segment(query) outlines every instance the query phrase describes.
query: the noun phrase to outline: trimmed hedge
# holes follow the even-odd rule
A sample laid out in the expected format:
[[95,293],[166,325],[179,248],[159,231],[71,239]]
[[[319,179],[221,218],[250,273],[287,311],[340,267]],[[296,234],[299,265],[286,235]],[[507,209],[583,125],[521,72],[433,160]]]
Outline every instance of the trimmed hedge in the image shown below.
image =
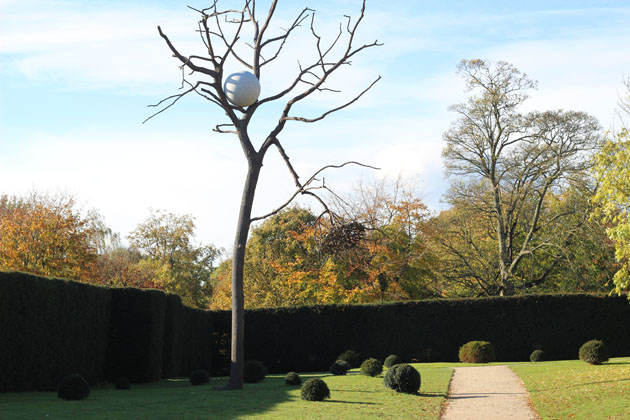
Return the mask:
[[162,377],[168,378],[188,376],[192,370],[200,369],[207,372],[211,372],[212,348],[212,313],[210,312],[188,307],[183,305],[179,296],[170,294],[166,296],[166,308],[164,326],[164,336]]
[[59,382],[68,372],[80,372],[92,386],[104,380],[113,381],[122,376],[133,382],[145,382],[171,376],[188,376],[195,368],[210,371],[213,346],[212,319],[215,313],[183,306],[178,296],[165,294],[159,290],[114,289],[66,280],[49,278],[22,273],[0,271],[0,373],[0,392],[13,391],[55,391]]
[[112,381],[121,376],[127,377],[131,382],[146,382],[160,380],[162,372],[162,360],[164,325],[166,306],[166,296],[162,291],[127,288],[112,289],[110,335],[106,365],[107,379]]
[[18,272],[0,272],[0,392],[15,391],[54,391],[63,377],[77,371],[92,385],[102,379],[107,347],[111,293],[110,289],[66,280],[42,277]]
[[[533,349],[544,348],[548,360],[576,359],[576,350],[587,340],[597,336],[606,342],[612,357],[630,356],[630,305],[625,297],[612,297],[597,295],[535,295],[525,296],[446,300],[434,300],[362,305],[327,305],[257,309],[245,311],[245,359],[254,358],[263,362],[272,373],[287,372],[327,371],[331,360],[335,360],[340,353],[350,348],[360,353],[383,359],[393,353],[408,361],[434,361],[457,362],[459,348],[462,344],[482,337],[494,344],[497,361],[528,361]],[[225,313],[225,330],[215,328],[215,334],[229,337],[229,313]],[[229,338],[226,347],[215,351],[229,354]]]
[[492,344],[486,341],[471,341],[464,344],[459,350],[459,361],[465,363],[485,363],[494,362],[496,359],[495,350]]
[[[450,300],[434,300],[364,305],[325,305],[248,310],[245,314],[245,358],[260,360],[272,373],[287,372],[326,371],[331,361],[349,348],[382,360],[393,352],[406,361],[457,361],[460,344],[482,337],[493,343],[498,361],[527,361],[533,349],[544,348],[548,360],[575,359],[577,349],[594,336],[607,342],[611,357],[630,356],[630,306],[626,298],[588,295],[539,295],[527,296]],[[193,369],[203,369],[215,376],[226,375],[229,370],[231,312],[227,311],[203,311],[183,306],[179,298],[156,290],[114,289],[11,272],[0,272],[0,391],[55,390],[60,379],[69,372],[80,372],[91,385],[103,380],[124,376],[134,382],[155,380],[165,376],[187,376]]]

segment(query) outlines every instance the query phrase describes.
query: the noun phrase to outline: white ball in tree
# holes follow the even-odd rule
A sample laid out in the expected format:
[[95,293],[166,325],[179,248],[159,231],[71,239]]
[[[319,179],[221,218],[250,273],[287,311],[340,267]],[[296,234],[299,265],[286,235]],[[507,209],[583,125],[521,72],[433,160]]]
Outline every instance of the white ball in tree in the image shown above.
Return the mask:
[[260,93],[260,84],[256,76],[250,72],[246,71],[230,74],[225,80],[223,87],[224,91],[229,102],[238,107],[246,107],[256,102]]

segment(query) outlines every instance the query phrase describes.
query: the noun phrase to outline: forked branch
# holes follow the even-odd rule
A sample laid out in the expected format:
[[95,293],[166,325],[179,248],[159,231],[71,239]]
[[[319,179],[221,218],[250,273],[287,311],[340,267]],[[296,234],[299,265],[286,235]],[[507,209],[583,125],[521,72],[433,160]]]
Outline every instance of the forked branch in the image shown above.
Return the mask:
[[378,168],[355,161],[349,161],[336,165],[326,165],[315,172],[303,185],[298,182],[299,177],[290,163],[286,153],[283,156],[291,172],[298,187],[294,193],[280,206],[265,215],[251,218],[250,221],[253,222],[265,219],[278,213],[291,204],[298,195],[308,195],[313,197],[318,200],[323,207],[328,210],[328,207],[325,202],[315,191],[322,190],[332,191],[327,187],[323,178],[320,185],[313,185],[315,181],[320,181],[317,177],[324,171],[327,169],[339,169],[349,165],[355,165],[366,168],[378,170]]

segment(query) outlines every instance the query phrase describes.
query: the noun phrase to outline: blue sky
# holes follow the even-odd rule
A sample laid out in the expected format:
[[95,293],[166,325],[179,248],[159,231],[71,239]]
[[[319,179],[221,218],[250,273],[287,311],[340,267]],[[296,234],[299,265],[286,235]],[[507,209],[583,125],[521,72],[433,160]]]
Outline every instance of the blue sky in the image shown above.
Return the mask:
[[[197,15],[185,5],[201,8],[209,4],[202,1],[56,1],[0,0],[0,193],[24,194],[32,190],[71,193],[87,208],[97,208],[108,224],[124,236],[149,214],[150,208],[195,216],[199,241],[230,248],[246,165],[235,137],[213,133],[210,129],[225,119],[213,104],[192,95],[145,125],[141,122],[152,113],[146,106],[178,91],[181,74],[155,27],[159,25],[184,52],[199,52],[200,45],[195,34]],[[468,1],[368,0],[366,16],[358,35],[360,43],[380,40],[385,46],[368,50],[330,82],[344,93],[319,96],[296,110],[309,118],[342,103],[381,74],[382,80],[355,105],[316,124],[290,123],[280,137],[297,170],[305,177],[324,164],[355,160],[381,167],[380,171],[344,170],[326,175],[327,182],[343,193],[360,181],[401,176],[414,183],[424,200],[436,210],[447,187],[441,163],[442,134],[456,117],[446,107],[466,100],[462,82],[454,73],[460,58],[478,58],[508,61],[540,83],[525,107],[542,110],[559,108],[585,111],[597,117],[605,128],[611,128],[622,76],[630,74],[630,1]],[[305,5],[317,10],[316,26],[329,41],[344,14],[357,16],[360,0],[320,1],[280,1],[275,31],[289,22]],[[292,193],[292,181],[278,157],[271,152],[264,167],[254,212],[261,215],[282,202]],[[294,78],[297,57],[307,57],[311,40],[306,26],[286,46],[283,60],[268,74],[261,75],[262,95],[270,94]],[[277,107],[262,111],[252,126],[254,137],[260,139],[277,119]],[[240,6],[240,2],[222,0],[226,9]],[[259,2],[258,11],[267,3]]]

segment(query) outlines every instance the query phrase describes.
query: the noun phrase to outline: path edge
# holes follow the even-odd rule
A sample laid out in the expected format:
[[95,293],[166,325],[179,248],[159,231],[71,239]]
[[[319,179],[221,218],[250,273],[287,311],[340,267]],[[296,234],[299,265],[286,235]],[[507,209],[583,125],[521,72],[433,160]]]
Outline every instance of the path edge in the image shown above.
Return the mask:
[[440,414],[438,419],[442,419],[445,413],[447,405],[449,400],[449,396],[451,393],[451,389],[452,383],[455,373],[456,367],[454,367],[453,366],[451,375],[447,389],[446,395],[443,400],[441,404]]
[[[528,405],[538,420],[542,420],[542,418],[533,402],[530,391],[529,390],[522,379],[514,370],[510,365],[505,365],[516,375],[523,386],[527,393]],[[450,383],[449,386],[450,388]]]

